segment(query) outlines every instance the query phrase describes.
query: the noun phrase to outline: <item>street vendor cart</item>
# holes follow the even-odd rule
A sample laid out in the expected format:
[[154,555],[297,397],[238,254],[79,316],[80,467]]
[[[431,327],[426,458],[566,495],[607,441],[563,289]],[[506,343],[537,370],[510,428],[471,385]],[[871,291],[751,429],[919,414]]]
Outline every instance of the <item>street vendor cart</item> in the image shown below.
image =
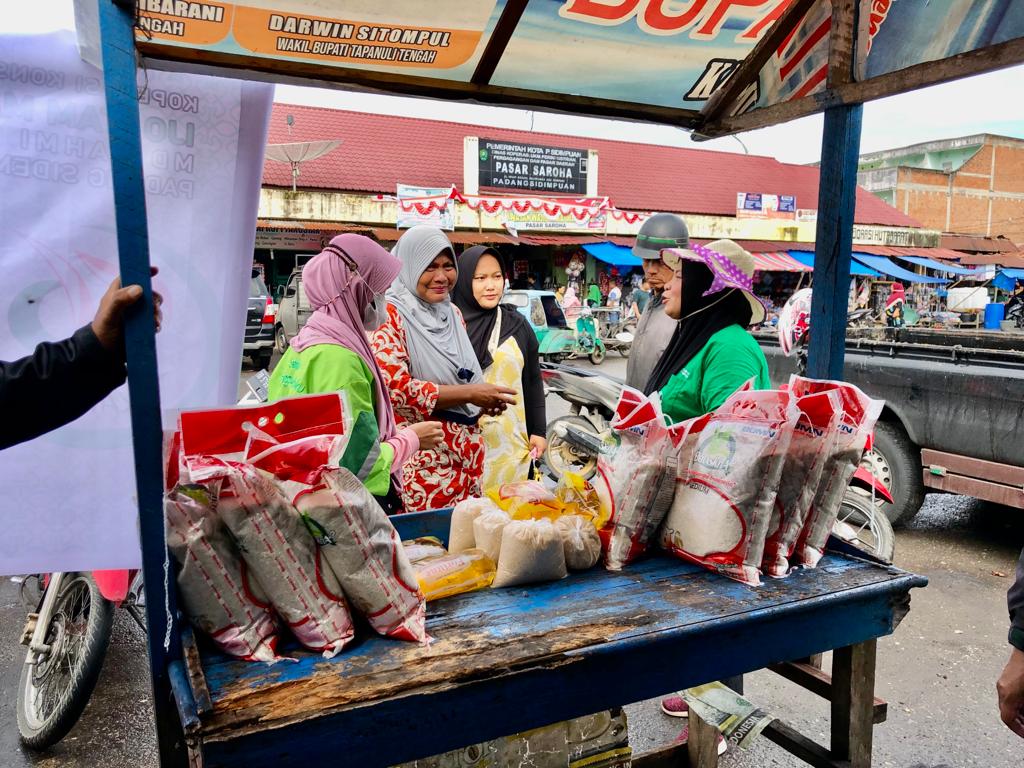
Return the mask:
[[[710,138],[826,111],[819,192],[809,376],[841,378],[862,102],[867,100],[1024,61],[1024,32],[1006,24],[1005,2],[979,4],[956,0],[944,12],[922,4],[862,0],[694,3],[687,12],[666,12],[659,1],[611,3],[590,0],[352,4],[249,0],[235,5],[98,0],[122,280],[144,286],[146,304],[127,324],[126,341],[155,712],[161,765],[272,766],[330,764],[384,766],[767,666],[831,701],[833,741],[825,749],[777,721],[765,733],[812,766],[870,766],[872,725],[885,717],[884,704],[873,699],[876,639],[894,631],[923,578],[843,552],[830,552],[817,569],[754,589],[665,557],[653,557],[620,573],[594,571],[542,586],[472,593],[431,605],[427,628],[436,640],[428,647],[365,638],[330,662],[308,652],[270,667],[226,658],[193,637],[177,611],[174,579],[165,579],[162,431],[151,309],[152,305],[137,93],[137,65],[272,79],[306,79],[392,93],[475,101],[673,124]],[[445,511],[406,516],[395,521],[402,536],[447,535]],[[714,732],[694,717],[688,749],[692,765],[716,764]],[[536,66],[539,50],[568,57],[556,77],[575,72],[573,87],[546,82],[560,67]],[[835,652],[831,679],[806,659],[829,650]],[[652,64],[635,77],[612,71],[617,60]],[[638,758],[637,765],[671,765],[677,755],[667,752]],[[682,56],[690,62],[682,71],[671,64]],[[914,29],[939,29],[923,37]]]

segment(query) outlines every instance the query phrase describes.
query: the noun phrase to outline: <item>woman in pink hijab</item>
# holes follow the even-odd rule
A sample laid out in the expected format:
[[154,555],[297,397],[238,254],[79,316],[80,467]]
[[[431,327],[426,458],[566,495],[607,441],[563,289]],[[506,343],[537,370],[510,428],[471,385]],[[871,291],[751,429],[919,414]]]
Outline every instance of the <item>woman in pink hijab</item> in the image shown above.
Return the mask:
[[433,448],[443,436],[439,422],[419,422],[397,431],[392,405],[366,335],[382,325],[386,310],[384,294],[400,271],[401,261],[373,240],[358,234],[343,234],[333,238],[328,246],[302,268],[302,284],[313,313],[273,371],[269,386],[269,399],[345,390],[352,413],[354,436],[374,432],[370,451],[361,467],[350,467],[389,514],[400,512],[401,467],[417,450]]

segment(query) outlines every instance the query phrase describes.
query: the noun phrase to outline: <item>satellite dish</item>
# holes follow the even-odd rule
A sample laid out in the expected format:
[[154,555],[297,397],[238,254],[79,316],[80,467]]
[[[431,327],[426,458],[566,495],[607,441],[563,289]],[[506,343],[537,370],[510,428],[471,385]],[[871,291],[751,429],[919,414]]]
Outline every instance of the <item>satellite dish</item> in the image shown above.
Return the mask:
[[320,141],[273,144],[266,146],[266,157],[271,160],[290,164],[292,172],[292,190],[296,192],[296,180],[300,173],[299,167],[302,162],[310,161],[320,157],[332,151],[342,144],[342,140],[324,140]]

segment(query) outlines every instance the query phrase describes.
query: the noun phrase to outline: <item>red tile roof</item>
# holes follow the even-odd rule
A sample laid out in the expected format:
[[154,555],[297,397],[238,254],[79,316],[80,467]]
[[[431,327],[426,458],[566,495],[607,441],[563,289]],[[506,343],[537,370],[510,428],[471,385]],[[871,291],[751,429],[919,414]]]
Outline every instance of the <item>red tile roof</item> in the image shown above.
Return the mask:
[[[398,183],[420,186],[463,186],[463,138],[469,136],[595,150],[599,153],[599,192],[620,209],[735,216],[737,191],[794,195],[800,208],[817,208],[818,168],[781,163],[774,158],[512,130],[490,127],[275,103],[272,114],[269,141],[275,143],[341,138],[342,146],[323,157],[302,164],[299,182],[303,188],[394,194]],[[920,227],[919,223],[861,188],[857,190],[856,222],[862,224]],[[291,187],[291,173],[287,164],[267,161],[262,180],[268,186]],[[296,118],[290,134],[284,118],[290,114]]]

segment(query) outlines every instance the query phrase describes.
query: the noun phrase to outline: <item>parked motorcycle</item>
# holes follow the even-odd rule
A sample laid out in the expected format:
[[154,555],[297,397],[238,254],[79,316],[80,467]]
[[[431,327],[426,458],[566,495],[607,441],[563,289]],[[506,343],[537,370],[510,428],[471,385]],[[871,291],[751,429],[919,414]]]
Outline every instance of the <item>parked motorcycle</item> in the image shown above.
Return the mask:
[[[142,583],[136,570],[109,570],[91,572],[62,572],[26,577],[21,581],[22,600],[33,606],[22,634],[21,643],[28,646],[17,692],[16,717],[21,740],[25,746],[35,750],[45,749],[57,743],[70,731],[81,715],[96,685],[110,639],[115,607],[123,607],[144,631],[146,627]],[[39,596],[27,595],[34,586]]]
[[[610,425],[623,387],[623,381],[587,371],[555,364],[541,363],[541,373],[547,392],[559,395],[571,405],[570,414],[550,420],[547,430],[547,448],[544,455],[544,464],[548,474],[557,479],[569,471],[590,478],[596,472],[599,455],[616,445]],[[891,524],[879,506],[882,500],[891,502],[892,498],[884,483],[874,477],[867,467],[863,466],[858,469],[844,498],[837,521],[833,528],[833,535],[880,559],[891,563],[895,547],[895,537]]]

